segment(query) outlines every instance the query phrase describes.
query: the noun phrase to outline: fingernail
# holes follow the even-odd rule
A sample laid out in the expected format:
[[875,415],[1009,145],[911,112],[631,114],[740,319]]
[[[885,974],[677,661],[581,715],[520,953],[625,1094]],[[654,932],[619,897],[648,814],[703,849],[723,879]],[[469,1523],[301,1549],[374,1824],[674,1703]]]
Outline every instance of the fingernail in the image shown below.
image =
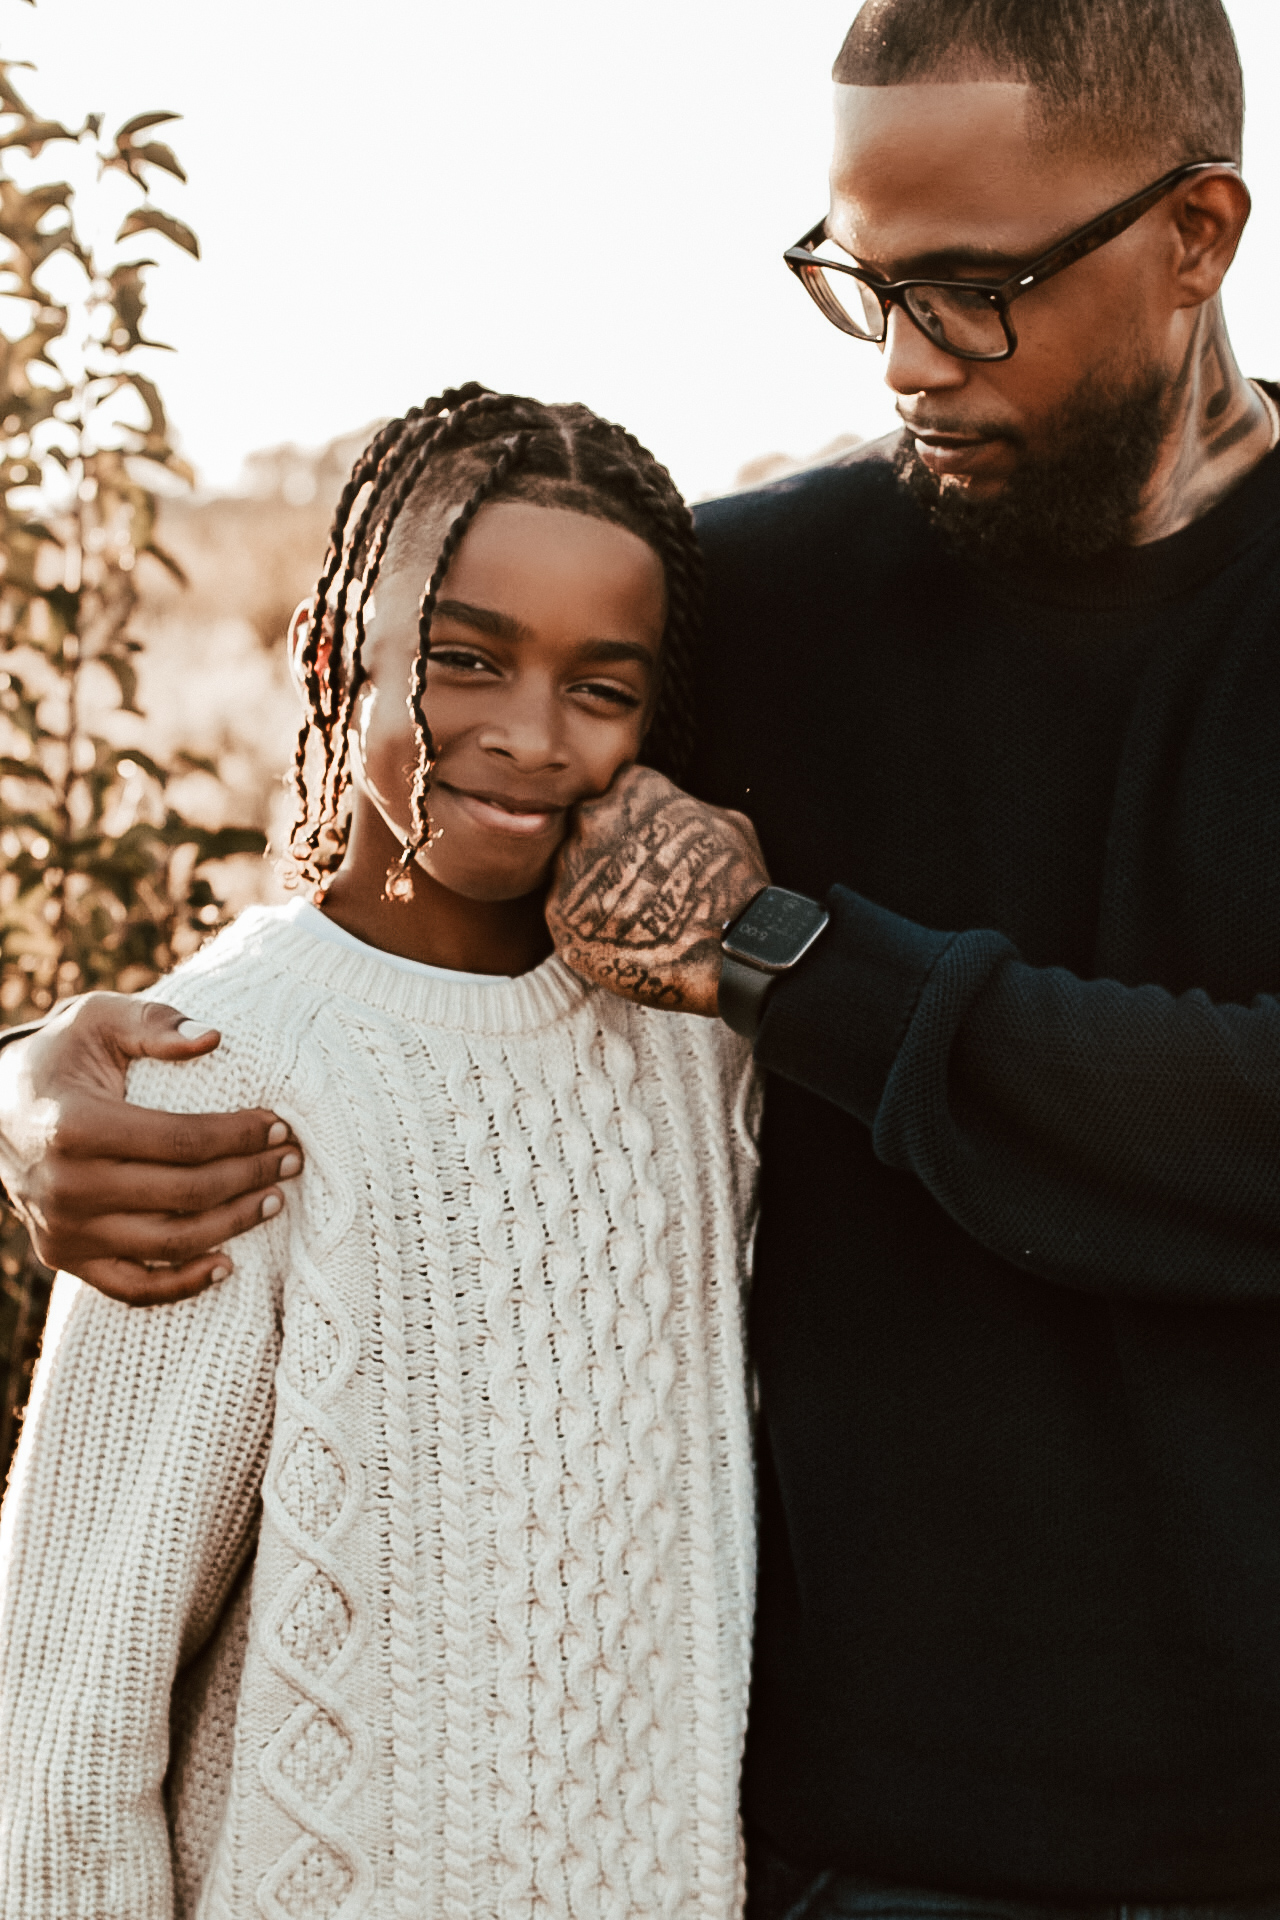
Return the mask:
[[227,1278],[231,1270],[230,1266],[226,1264],[220,1264],[211,1271],[210,1278],[210,1282],[219,1282]]
[[267,1196],[261,1204],[260,1217],[265,1220],[272,1217],[279,1212],[283,1204],[282,1197],[272,1194]]
[[179,1036],[189,1041],[195,1041],[201,1039],[214,1030],[208,1026],[192,1020],[185,1020],[179,1025],[178,1032]]
[[290,1152],[283,1157],[279,1169],[279,1177],[287,1177],[297,1174],[300,1170],[302,1162],[299,1154],[295,1152]]
[[268,1145],[273,1147],[281,1144],[288,1138],[288,1129],[284,1122],[277,1121],[271,1126],[267,1138]]

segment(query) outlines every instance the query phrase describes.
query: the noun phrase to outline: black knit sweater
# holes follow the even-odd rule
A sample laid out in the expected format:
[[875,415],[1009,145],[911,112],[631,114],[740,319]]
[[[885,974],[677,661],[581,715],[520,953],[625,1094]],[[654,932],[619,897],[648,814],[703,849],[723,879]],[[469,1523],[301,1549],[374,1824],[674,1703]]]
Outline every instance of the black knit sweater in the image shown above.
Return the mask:
[[833,927],[773,998],[757,1050],[768,1071],[763,1214],[750,1319],[761,1388],[762,1562],[746,1812],[785,1857],[905,1884],[1066,1900],[1207,1900],[1280,1892],[1280,1002],[1280,455],[1272,455],[1216,510],[1174,538],[1052,576],[983,574],[949,556],[896,485],[884,448],[699,510],[711,609],[696,791],[752,814],[775,880],[829,901]]

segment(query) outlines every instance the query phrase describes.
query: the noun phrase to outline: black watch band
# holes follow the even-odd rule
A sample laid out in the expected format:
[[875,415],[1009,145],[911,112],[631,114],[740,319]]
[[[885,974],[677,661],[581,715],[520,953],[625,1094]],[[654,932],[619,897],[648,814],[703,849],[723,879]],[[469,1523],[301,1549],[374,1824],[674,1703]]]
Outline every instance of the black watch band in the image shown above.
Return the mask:
[[725,931],[718,997],[719,1016],[736,1032],[755,1043],[769,996],[779,977],[789,971],[806,954],[828,924],[829,916],[816,901],[782,888],[765,887]]
[[768,997],[779,976],[750,965],[726,953],[722,958],[718,995],[719,1017],[734,1031],[754,1043],[759,1031]]

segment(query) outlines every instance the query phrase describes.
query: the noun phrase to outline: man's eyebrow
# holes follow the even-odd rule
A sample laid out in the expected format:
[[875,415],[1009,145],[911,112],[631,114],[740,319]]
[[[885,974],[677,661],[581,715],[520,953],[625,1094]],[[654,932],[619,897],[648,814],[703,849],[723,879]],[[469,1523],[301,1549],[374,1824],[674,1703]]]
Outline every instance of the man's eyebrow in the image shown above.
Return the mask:
[[923,255],[910,262],[907,271],[900,276],[904,278],[919,275],[934,275],[944,278],[957,276],[957,272],[978,270],[990,278],[1002,279],[1026,261],[1026,255],[1016,258],[1003,251],[967,248]]
[[434,611],[437,617],[448,618],[498,639],[517,640],[528,637],[528,629],[517,619],[496,609],[487,608],[452,599],[437,601]]
[[1025,263],[1025,256],[1017,258],[1003,252],[967,248],[923,254],[896,264],[891,276],[860,260],[856,262],[886,281],[898,281],[921,278],[947,280],[977,274],[989,280],[1003,281]]
[[1032,256],[1024,254],[1014,255],[1004,250],[972,246],[933,250],[895,262],[892,274],[851,250],[844,242],[828,232],[827,239],[853,263],[886,282],[918,278],[953,278],[970,271],[977,271],[992,279],[1003,280],[1013,273]]

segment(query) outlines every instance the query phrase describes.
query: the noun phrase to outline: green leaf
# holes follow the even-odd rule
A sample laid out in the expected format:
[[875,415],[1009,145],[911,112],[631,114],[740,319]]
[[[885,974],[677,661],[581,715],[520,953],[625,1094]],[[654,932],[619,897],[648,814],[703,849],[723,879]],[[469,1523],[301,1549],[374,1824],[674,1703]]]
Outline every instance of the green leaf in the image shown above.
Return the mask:
[[[150,542],[141,550],[161,563],[177,582],[184,587],[189,585],[189,579],[179,562],[155,542]],[[176,461],[166,461],[165,465],[180,469],[186,464]],[[191,475],[191,470],[186,468],[187,475]]]
[[184,183],[188,176],[170,147],[161,142],[150,142],[128,148],[130,156],[135,163],[152,165],[162,169]]
[[52,785],[47,775],[38,765],[7,755],[1,755],[0,760],[0,777],[10,777],[24,780],[37,781],[48,787]]
[[228,827],[209,834],[203,835],[198,843],[200,847],[200,862],[219,860],[245,854],[260,855],[265,852],[267,845],[266,835],[257,829]]
[[0,136],[0,148],[24,148],[36,156],[47,142],[62,139],[75,141],[79,135],[58,122],[28,118],[14,131]]
[[140,715],[141,709],[136,705],[137,674],[130,660],[122,656],[104,654],[99,657],[99,662],[116,680],[121,696],[121,711]]
[[123,747],[110,749],[110,760],[113,768],[118,774],[119,762],[123,760],[130,761],[163,788],[167,783],[168,775],[149,755],[135,747]]
[[171,811],[157,836],[170,847],[193,846],[197,849],[197,866],[212,860],[220,860],[243,854],[260,854],[266,850],[266,836],[257,829],[230,827],[214,831],[198,828]]
[[137,372],[130,369],[121,376],[122,382],[132,386],[143,401],[149,415],[147,433],[158,439],[167,439],[168,424],[163,404],[157,387],[154,382]]
[[188,226],[154,207],[144,206],[130,213],[122,224],[116,236],[117,243],[142,231],[157,231],[196,258],[201,257],[198,238]]
[[122,141],[131,141],[136,134],[152,127],[181,119],[181,114],[170,111],[154,111],[138,115],[125,122],[116,132],[115,141],[117,145]]

